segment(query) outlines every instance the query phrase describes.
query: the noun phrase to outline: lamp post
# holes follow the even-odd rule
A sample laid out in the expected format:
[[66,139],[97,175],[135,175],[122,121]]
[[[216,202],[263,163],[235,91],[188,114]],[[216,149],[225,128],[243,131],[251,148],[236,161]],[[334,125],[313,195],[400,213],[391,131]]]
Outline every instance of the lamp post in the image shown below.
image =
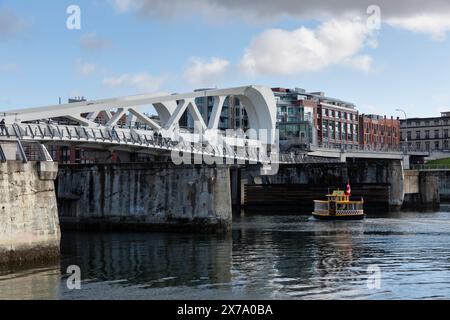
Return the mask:
[[402,109],[397,109],[394,111],[401,112],[404,114],[405,118],[405,124],[406,134],[405,138],[406,146],[406,151],[408,148],[408,120],[406,112]]

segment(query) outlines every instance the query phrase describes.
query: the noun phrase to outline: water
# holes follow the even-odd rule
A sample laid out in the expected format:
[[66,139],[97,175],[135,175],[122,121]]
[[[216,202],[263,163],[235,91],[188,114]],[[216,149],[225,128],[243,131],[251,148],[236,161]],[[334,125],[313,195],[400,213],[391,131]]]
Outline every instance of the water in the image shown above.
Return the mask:
[[[64,233],[62,241],[62,257],[60,266],[36,269],[0,275],[0,299],[7,299],[450,299],[450,207],[443,207],[439,213],[424,213],[404,212],[381,216],[369,216],[365,221],[315,221],[310,216],[290,215],[247,215],[235,218],[232,235],[224,236],[147,233]],[[66,268],[70,265],[78,265],[82,272],[81,290],[68,290]],[[368,288],[369,266],[378,267],[381,272],[380,288]]]

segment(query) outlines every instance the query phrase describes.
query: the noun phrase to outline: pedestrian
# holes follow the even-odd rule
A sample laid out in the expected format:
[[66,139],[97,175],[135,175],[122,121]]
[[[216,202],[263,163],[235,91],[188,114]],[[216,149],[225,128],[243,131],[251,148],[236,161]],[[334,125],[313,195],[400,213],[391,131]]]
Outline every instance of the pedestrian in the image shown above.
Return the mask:
[[112,130],[113,139],[120,140],[118,134],[116,130],[116,128],[114,125],[112,129],[111,132]]
[[0,127],[1,135],[5,135],[5,131],[7,133],[5,121],[5,119],[2,119],[0,122]]

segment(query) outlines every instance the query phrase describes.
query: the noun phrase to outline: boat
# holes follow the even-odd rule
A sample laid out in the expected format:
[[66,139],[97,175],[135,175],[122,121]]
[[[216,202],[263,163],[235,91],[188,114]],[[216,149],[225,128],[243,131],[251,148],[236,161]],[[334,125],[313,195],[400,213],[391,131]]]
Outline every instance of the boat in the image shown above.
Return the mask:
[[326,195],[327,199],[326,201],[318,200],[314,200],[314,210],[313,215],[316,219],[325,220],[360,220],[364,219],[365,215],[363,207],[364,207],[364,201],[362,197],[360,201],[350,201],[351,193],[351,189],[349,183],[346,191],[340,190],[335,190],[330,194]]

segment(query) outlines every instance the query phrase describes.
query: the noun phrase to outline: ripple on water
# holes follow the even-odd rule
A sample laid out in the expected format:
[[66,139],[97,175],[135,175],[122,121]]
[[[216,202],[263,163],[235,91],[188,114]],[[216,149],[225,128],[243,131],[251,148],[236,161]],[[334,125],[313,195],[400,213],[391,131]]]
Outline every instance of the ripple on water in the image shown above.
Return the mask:
[[[248,215],[236,217],[231,236],[144,233],[138,234],[64,233],[62,241],[62,259],[60,268],[31,270],[0,276],[0,298],[33,299],[119,299],[272,299],[276,298],[307,299],[450,299],[450,212],[424,213],[407,212],[393,214],[392,218],[370,216],[365,221],[324,222],[315,220],[308,216],[286,215]],[[69,291],[65,284],[67,277],[65,273],[67,265],[78,264],[82,271],[82,291]],[[369,289],[368,282],[373,280],[373,266],[379,267],[381,288]]]

